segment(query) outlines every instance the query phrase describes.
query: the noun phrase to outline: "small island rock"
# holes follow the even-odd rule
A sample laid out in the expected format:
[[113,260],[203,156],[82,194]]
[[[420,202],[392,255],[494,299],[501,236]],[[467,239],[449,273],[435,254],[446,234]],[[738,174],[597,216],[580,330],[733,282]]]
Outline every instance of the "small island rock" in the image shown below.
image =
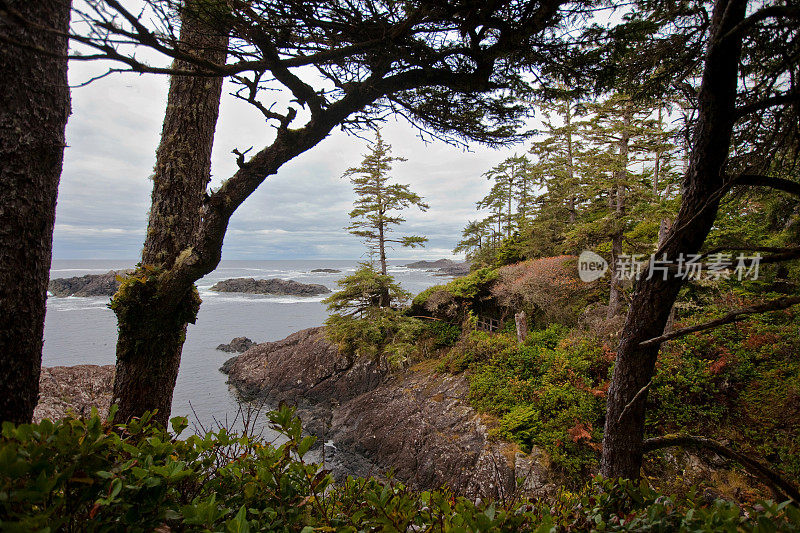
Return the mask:
[[95,274],[66,278],[61,278],[51,279],[48,286],[48,290],[54,297],[65,297],[72,296],[81,297],[104,296],[113,296],[119,288],[120,284],[117,277],[130,275],[134,270],[112,270],[103,274]]
[[320,284],[304,284],[293,280],[271,279],[233,278],[221,281],[212,286],[210,290],[218,292],[235,292],[253,294],[262,294],[286,296],[313,296],[330,293],[330,289]]
[[416,269],[426,269],[437,272],[441,275],[456,276],[463,276],[469,274],[470,270],[470,266],[469,262],[458,262],[447,259],[440,259],[435,261],[419,261],[410,263],[402,266],[407,268]]
[[247,337],[237,337],[232,339],[230,343],[226,344],[222,344],[218,345],[216,349],[224,352],[231,353],[243,353],[258,343],[256,343]]
[[342,270],[327,268],[320,268],[318,269],[314,269],[309,272],[313,273],[340,273],[341,271]]

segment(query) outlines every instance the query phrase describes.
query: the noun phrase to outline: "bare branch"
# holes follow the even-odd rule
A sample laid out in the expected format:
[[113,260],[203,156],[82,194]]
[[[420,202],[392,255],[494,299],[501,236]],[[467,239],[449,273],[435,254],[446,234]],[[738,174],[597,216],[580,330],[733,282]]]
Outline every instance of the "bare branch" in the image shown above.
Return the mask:
[[735,112],[737,118],[741,118],[747,115],[761,110],[780,105],[796,102],[800,102],[800,90],[771,96],[755,102],[738,107]]
[[762,481],[781,497],[788,497],[796,502],[800,502],[800,493],[796,487],[777,472],[759,461],[734,450],[718,441],[706,437],[698,436],[666,435],[645,440],[643,444],[643,452],[648,452],[667,447],[679,446],[680,447],[705,448],[739,463],[749,472]]
[[675,330],[667,334],[641,342],[639,346],[643,348],[646,347],[660,344],[666,341],[687,335],[693,333],[710,329],[726,324],[740,321],[747,315],[757,314],[785,309],[795,305],[800,304],[800,296],[793,296],[791,297],[779,298],[745,308],[732,311],[717,319],[697,325]]
[[770,177],[762,175],[746,174],[732,177],[732,186],[751,186],[766,187],[778,190],[800,197],[800,183],[793,181],[781,178]]
[[800,9],[795,7],[783,6],[769,6],[753,13],[735,26],[726,34],[722,38],[723,41],[740,35],[757,23],[768,18],[781,17],[800,18]]

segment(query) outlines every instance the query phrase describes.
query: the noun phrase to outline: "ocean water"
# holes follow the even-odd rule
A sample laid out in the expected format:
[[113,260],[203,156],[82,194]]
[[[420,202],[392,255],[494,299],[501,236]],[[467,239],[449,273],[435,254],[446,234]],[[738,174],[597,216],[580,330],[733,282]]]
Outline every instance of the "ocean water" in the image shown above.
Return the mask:
[[[226,359],[234,355],[216,350],[217,346],[239,336],[245,336],[257,342],[279,340],[298,330],[322,325],[328,313],[321,301],[324,297],[284,297],[211,292],[210,287],[219,280],[239,277],[292,279],[304,283],[320,283],[336,291],[336,280],[356,270],[358,261],[315,260],[285,261],[223,261],[216,270],[196,283],[203,301],[196,323],[189,326],[173,400],[172,416],[188,416],[191,428],[213,427],[218,423],[231,424],[239,411],[239,405],[219,368]],[[43,366],[89,364],[106,365],[115,363],[116,318],[107,305],[109,297],[62,298],[50,297],[48,301],[44,335]],[[130,268],[134,261],[113,261],[105,260],[83,261],[53,261],[50,278],[59,278],[101,273],[114,269]],[[406,269],[400,265],[410,261],[393,261],[389,271],[405,289],[416,294],[428,287],[451,280],[420,269]],[[309,272],[320,267],[343,270],[338,274]]]

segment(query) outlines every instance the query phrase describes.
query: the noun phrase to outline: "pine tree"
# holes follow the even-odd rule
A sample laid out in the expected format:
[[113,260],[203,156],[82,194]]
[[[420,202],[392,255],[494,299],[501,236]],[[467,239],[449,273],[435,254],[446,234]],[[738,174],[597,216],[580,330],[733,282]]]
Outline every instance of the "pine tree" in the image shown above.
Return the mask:
[[[387,275],[387,262],[386,249],[393,244],[398,244],[404,247],[422,246],[428,240],[424,236],[405,236],[397,238],[390,236],[394,227],[406,221],[398,212],[414,205],[424,212],[429,207],[420,196],[410,190],[409,185],[390,183],[390,172],[394,161],[405,161],[404,157],[391,157],[391,146],[384,142],[379,131],[374,146],[364,157],[360,166],[348,169],[342,177],[349,177],[358,197],[354,203],[354,209],[348,214],[353,221],[346,229],[352,234],[363,238],[371,253],[377,253],[382,275]],[[379,306],[384,307],[389,306],[389,293],[385,292]]]
[[581,123],[578,133],[587,147],[578,161],[579,171],[583,175],[580,195],[586,199],[583,209],[584,213],[569,235],[568,240],[583,247],[609,247],[612,268],[608,316],[618,315],[622,309],[622,281],[618,267],[623,255],[623,244],[629,245],[629,253],[649,253],[657,242],[659,227],[665,211],[659,208],[665,190],[665,200],[670,194],[671,169],[667,155],[675,149],[668,141],[669,131],[653,117],[654,110],[644,103],[636,102],[622,94],[613,94],[604,100],[587,106],[590,117]]

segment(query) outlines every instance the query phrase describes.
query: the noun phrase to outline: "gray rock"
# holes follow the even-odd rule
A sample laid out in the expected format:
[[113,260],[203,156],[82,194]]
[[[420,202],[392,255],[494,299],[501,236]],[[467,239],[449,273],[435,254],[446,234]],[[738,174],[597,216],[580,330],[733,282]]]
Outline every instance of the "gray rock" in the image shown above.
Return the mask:
[[231,353],[241,353],[246,351],[256,344],[255,342],[250,339],[246,337],[237,337],[232,339],[230,343],[226,344],[222,344],[218,345],[216,349],[224,352]]
[[111,296],[115,294],[119,287],[120,283],[117,278],[119,276],[123,277],[131,274],[134,270],[122,270],[116,271],[112,270],[104,274],[95,274],[76,277],[51,279],[48,286],[48,290],[53,296],[60,297],[76,296],[80,297],[101,296]]
[[218,292],[233,292],[255,294],[284,295],[301,296],[312,296],[330,293],[330,289],[320,284],[306,284],[291,280],[284,280],[275,278],[271,279],[234,278],[221,281],[212,286],[210,290]]
[[89,416],[93,407],[97,408],[101,417],[105,417],[108,412],[113,391],[113,382],[115,369],[113,365],[100,366],[94,365],[42,367],[40,378],[40,394],[39,401],[34,411],[33,420],[37,423],[46,418],[53,420],[62,418],[70,411],[79,416]]
[[457,264],[456,262],[448,259],[440,259],[435,261],[418,261],[407,264],[402,266],[407,268],[418,269],[438,269],[450,267]]
[[314,269],[309,272],[313,273],[340,273],[341,271],[342,270],[327,268],[320,268],[318,269]]

